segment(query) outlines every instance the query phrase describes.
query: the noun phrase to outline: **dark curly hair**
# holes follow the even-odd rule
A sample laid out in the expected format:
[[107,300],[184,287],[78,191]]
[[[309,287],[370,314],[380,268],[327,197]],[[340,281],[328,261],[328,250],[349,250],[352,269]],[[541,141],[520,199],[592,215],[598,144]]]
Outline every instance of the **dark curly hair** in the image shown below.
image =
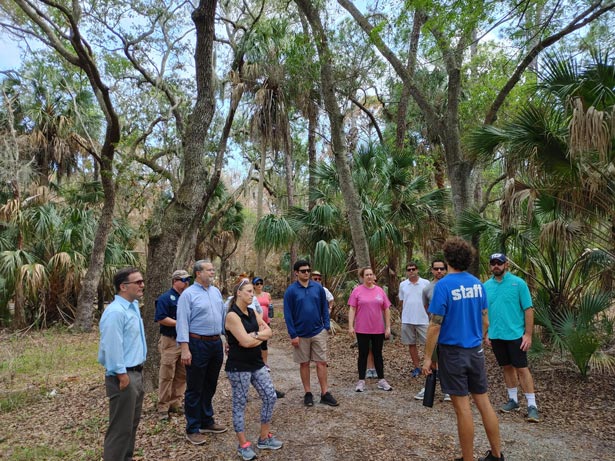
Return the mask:
[[446,240],[443,246],[443,253],[448,265],[457,270],[464,271],[470,266],[475,256],[475,251],[472,245],[461,237],[451,237]]

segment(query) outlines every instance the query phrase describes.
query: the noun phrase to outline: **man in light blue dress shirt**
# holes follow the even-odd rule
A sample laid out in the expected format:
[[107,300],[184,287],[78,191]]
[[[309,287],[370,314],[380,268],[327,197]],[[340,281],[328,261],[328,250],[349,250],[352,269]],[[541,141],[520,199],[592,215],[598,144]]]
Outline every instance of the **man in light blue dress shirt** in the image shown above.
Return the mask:
[[113,281],[116,292],[115,299],[104,311],[99,324],[100,332],[100,340],[98,360],[105,368],[105,381],[106,393],[109,400],[109,426],[105,436],[103,457],[105,461],[121,461],[133,459],[136,433],[140,419],[144,394],[142,375],[142,365],[146,358],[147,350],[143,323],[139,309],[138,300],[143,296],[144,284],[143,276],[137,268],[126,268],[118,271],[115,275]]
[[227,431],[226,427],[216,424],[213,417],[214,413],[212,402],[223,361],[223,347],[221,336],[224,332],[225,310],[223,299],[219,289],[212,284],[215,273],[212,263],[206,260],[199,260],[194,265],[194,284],[182,292],[177,305],[177,340],[181,348],[181,360],[186,368],[186,390],[184,402],[186,421],[186,439],[194,445],[201,445],[207,440],[203,433],[221,433]]

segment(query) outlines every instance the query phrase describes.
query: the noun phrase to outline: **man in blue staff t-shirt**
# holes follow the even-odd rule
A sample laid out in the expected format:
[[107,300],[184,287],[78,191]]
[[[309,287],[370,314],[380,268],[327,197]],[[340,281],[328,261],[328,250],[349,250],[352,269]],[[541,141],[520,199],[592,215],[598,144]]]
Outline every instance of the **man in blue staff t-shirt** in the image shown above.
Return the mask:
[[501,452],[501,446],[498,420],[488,396],[484,354],[482,341],[488,329],[487,300],[483,286],[477,278],[466,272],[474,257],[474,251],[470,244],[461,238],[455,237],[446,240],[443,247],[443,253],[448,265],[448,275],[442,278],[435,286],[429,309],[431,317],[428,329],[423,374],[432,374],[431,359],[434,348],[438,344],[439,373],[442,392],[450,394],[457,418],[458,434],[463,456],[455,461],[469,461],[474,459],[473,448],[474,423],[468,394],[471,394],[481,416],[490,445],[490,450],[479,461],[504,461],[504,456]]

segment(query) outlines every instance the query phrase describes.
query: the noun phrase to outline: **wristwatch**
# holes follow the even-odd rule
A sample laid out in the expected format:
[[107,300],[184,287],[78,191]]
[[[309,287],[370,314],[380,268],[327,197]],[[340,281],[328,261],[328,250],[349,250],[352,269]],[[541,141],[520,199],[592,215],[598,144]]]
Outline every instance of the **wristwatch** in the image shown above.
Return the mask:
[[259,332],[257,330],[255,333],[255,338],[258,339]]

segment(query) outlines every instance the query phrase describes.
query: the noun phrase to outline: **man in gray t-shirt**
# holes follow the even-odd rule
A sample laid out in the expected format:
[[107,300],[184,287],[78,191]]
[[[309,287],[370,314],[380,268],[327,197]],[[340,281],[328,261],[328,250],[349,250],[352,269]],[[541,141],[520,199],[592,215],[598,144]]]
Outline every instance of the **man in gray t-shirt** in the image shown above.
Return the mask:
[[[434,279],[422,290],[422,301],[427,311],[433,295],[435,284],[447,274],[447,265],[445,261],[441,259],[434,259],[431,264],[431,271]],[[417,400],[423,400],[425,389],[424,387],[420,392],[416,394],[414,398]],[[433,368],[437,370],[437,354],[435,350],[432,359]],[[444,394],[444,401],[451,401],[449,394]]]

